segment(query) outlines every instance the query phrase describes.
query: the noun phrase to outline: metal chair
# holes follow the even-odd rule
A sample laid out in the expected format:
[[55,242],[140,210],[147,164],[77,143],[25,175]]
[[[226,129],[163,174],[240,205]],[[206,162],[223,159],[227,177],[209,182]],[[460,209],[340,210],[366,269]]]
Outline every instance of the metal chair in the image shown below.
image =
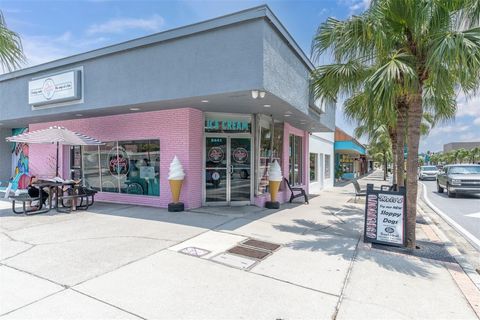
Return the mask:
[[354,185],[355,191],[355,202],[356,204],[357,197],[366,197],[366,190],[361,188],[357,180],[353,180],[352,183]]

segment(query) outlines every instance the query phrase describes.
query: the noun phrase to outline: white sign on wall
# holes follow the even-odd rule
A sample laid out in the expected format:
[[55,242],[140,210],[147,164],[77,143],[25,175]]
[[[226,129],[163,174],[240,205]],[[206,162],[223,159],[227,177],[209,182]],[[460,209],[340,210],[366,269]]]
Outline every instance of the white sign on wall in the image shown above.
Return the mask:
[[62,102],[81,99],[81,77],[82,75],[80,70],[73,70],[61,73],[33,80],[29,81],[28,86],[28,90],[29,104],[33,106],[39,106]]
[[402,195],[384,194],[380,193],[378,195],[378,204],[377,231],[376,239],[380,241],[398,244],[403,244],[404,241],[403,236],[404,232],[403,227],[404,201],[405,197]]

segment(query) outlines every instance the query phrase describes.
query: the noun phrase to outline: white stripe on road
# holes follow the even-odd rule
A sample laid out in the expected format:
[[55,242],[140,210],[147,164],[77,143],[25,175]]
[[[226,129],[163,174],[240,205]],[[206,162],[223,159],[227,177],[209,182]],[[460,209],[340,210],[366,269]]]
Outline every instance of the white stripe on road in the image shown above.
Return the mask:
[[480,212],[476,212],[478,213],[474,213],[465,215],[465,216],[470,217],[476,218],[480,218]]
[[424,199],[428,206],[432,209],[439,215],[449,224],[459,232],[465,237],[478,249],[480,249],[480,240],[466,230],[447,215],[442,211],[434,205],[431,202],[428,198],[427,193],[427,189],[426,185],[422,182],[421,183],[423,187]]

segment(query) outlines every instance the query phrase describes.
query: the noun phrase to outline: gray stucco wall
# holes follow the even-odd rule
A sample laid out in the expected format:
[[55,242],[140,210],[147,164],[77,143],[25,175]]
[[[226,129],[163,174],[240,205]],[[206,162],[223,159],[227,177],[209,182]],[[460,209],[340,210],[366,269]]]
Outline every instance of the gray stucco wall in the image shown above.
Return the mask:
[[0,180],[8,180],[11,176],[12,173],[11,170],[12,157],[10,147],[11,149],[10,143],[6,142],[4,138],[11,136],[11,129],[4,128],[0,128]]
[[264,63],[263,67],[264,71],[264,77],[263,77],[265,89],[291,104],[291,105],[308,114],[309,94],[309,71],[307,67],[281,37],[276,30],[274,30],[270,24],[265,23],[263,28],[264,44]]
[[[262,32],[265,19],[256,19],[216,29],[143,47],[108,55],[35,74],[0,82],[0,120],[7,120],[66,112],[77,112],[103,107],[122,106],[141,103],[207,95],[226,92],[232,92],[262,87],[263,75],[262,65],[263,61]],[[84,95],[84,103],[33,111],[28,104],[28,82],[31,78],[50,74],[83,65],[85,86]]]

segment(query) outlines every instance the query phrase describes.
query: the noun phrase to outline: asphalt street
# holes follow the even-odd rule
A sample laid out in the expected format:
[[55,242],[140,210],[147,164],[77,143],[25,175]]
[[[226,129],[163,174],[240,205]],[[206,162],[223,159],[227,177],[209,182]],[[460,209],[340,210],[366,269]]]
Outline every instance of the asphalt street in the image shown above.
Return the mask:
[[436,181],[422,181],[426,188],[426,197],[432,204],[465,230],[469,232],[477,240],[477,244],[480,243],[480,194],[472,195],[459,195],[455,198],[448,198],[446,192],[442,193],[437,193]]

